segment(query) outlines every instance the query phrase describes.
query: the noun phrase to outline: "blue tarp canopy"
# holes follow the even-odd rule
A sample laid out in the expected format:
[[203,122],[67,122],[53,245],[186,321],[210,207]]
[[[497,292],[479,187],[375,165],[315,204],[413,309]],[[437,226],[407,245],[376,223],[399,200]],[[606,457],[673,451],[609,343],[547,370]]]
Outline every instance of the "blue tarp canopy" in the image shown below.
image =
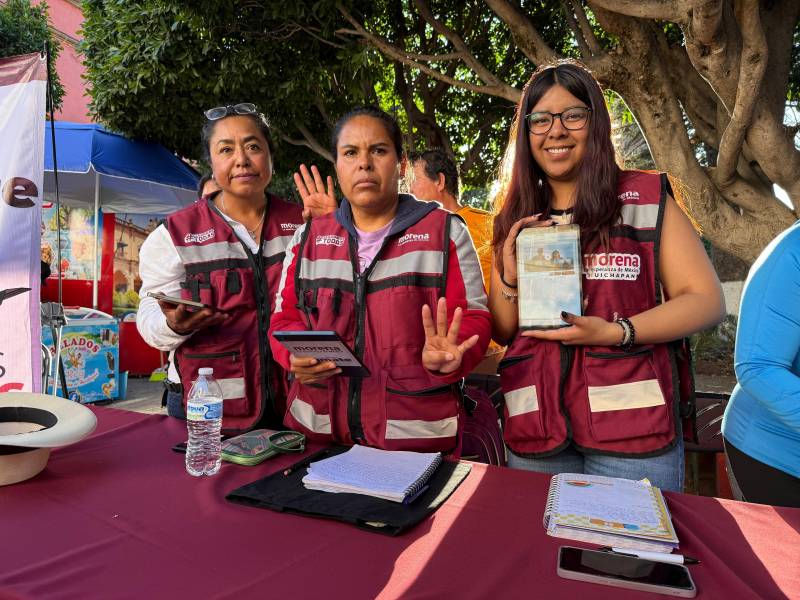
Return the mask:
[[[92,208],[99,207],[105,212],[140,214],[168,214],[193,202],[196,198],[197,172],[161,145],[135,141],[108,131],[99,125],[55,121],[55,130],[60,202],[66,205]],[[44,196],[47,201],[55,202],[55,189],[50,121],[45,123],[45,159]]]

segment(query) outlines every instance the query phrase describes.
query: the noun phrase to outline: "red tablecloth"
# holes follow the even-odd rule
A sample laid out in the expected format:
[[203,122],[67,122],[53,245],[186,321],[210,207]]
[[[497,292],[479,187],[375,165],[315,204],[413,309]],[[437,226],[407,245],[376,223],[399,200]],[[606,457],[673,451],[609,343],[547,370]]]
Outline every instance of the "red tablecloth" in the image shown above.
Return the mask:
[[[541,522],[549,478],[540,474],[476,465],[465,482],[433,516],[399,538],[390,538],[336,522],[287,515],[228,503],[223,498],[229,490],[286,466],[298,457],[280,457],[253,468],[224,463],[218,477],[194,479],[185,473],[182,456],[168,449],[186,436],[183,424],[172,419],[93,407],[99,419],[98,430],[90,439],[54,452],[44,473],[29,481],[0,489],[0,598],[298,598],[525,598],[655,598],[647,594],[560,579],[555,571],[558,546],[571,543],[546,536]],[[684,553],[701,558],[702,564],[690,567],[702,599],[800,598],[800,511],[678,494],[666,494]]]

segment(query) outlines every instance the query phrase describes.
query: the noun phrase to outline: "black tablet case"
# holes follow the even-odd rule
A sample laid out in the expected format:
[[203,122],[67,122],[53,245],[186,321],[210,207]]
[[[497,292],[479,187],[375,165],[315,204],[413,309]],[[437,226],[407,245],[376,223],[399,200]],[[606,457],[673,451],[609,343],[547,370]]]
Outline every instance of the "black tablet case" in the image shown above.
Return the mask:
[[431,514],[450,496],[471,471],[471,465],[467,463],[444,461],[430,479],[427,490],[408,505],[360,494],[334,493],[306,489],[302,481],[309,463],[346,451],[347,447],[336,446],[324,449],[289,467],[290,473],[285,475],[283,470],[234,490],[225,497],[230,501],[256,507],[309,516],[326,518],[343,521],[369,531],[395,536],[411,528]]

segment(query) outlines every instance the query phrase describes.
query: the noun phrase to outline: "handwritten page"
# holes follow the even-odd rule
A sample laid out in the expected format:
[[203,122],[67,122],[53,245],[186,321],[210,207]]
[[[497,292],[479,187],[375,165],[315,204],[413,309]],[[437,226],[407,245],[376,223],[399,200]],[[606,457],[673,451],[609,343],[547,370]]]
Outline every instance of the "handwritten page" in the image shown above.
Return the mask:
[[389,451],[356,445],[343,453],[311,464],[303,481],[306,488],[332,492],[360,493],[399,502],[420,489],[441,461],[441,455],[437,453],[422,453],[402,451]]
[[612,481],[600,481],[595,476],[562,474],[555,512],[559,514],[570,514],[583,515],[594,519],[607,521],[613,523],[659,526],[661,519],[653,504],[653,493],[650,485],[632,480],[616,479]]

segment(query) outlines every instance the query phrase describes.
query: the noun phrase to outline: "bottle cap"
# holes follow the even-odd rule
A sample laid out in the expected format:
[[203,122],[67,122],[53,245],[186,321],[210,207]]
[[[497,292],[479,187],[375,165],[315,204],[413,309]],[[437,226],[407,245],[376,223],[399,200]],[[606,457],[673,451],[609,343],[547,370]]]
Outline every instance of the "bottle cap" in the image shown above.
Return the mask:
[[203,368],[199,368],[198,373],[200,375],[213,375],[214,370],[210,367],[201,367]]

